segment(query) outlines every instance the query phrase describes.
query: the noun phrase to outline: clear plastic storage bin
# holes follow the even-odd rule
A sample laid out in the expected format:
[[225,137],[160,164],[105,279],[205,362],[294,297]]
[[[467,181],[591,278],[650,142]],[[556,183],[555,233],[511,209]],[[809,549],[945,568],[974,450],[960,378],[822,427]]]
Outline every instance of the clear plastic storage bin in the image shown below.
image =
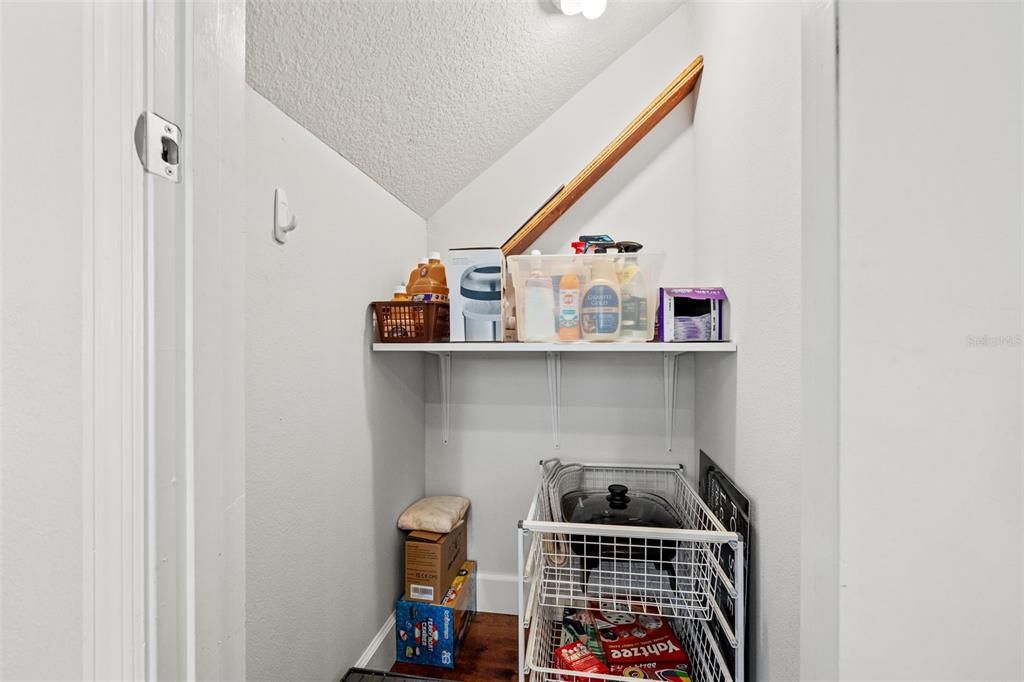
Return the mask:
[[514,290],[517,337],[520,342],[563,343],[612,341],[623,342],[647,342],[654,338],[658,287],[664,258],[662,253],[625,253],[509,256],[507,266]]

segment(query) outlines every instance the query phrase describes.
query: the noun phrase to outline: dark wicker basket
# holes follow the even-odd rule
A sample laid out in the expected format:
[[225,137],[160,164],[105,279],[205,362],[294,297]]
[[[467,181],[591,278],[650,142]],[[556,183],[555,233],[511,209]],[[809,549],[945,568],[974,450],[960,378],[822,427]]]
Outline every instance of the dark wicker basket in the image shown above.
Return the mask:
[[373,303],[379,340],[385,343],[422,343],[448,341],[450,327],[449,306],[447,302],[384,301]]

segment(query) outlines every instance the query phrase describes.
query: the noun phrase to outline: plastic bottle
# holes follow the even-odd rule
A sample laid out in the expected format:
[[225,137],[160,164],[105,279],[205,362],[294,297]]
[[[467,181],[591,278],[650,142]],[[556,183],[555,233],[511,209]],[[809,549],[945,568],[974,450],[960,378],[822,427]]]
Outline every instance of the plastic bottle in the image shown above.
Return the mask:
[[[531,261],[531,271],[526,281],[523,302],[523,310],[517,313],[520,330],[520,340],[528,342],[552,342],[556,339],[555,320],[555,299],[551,276],[544,273],[541,259],[537,258]],[[530,255],[539,256],[540,252],[535,250]]]
[[394,288],[392,301],[406,301],[411,300],[412,296],[407,290],[407,285],[400,284]]
[[430,278],[441,286],[447,286],[445,266],[441,262],[439,252],[431,252],[428,257],[429,273]]
[[411,294],[414,285],[420,276],[420,271],[423,267],[427,266],[429,261],[427,257],[423,257],[417,261],[417,265],[411,271],[408,278],[406,288],[406,292]]
[[448,301],[449,290],[447,286],[439,283],[431,278],[431,269],[429,262],[420,266],[417,272],[418,276],[411,288],[410,292],[414,301]]
[[619,337],[621,316],[620,289],[612,257],[606,256],[595,261],[592,267],[590,280],[583,291],[581,306],[581,328],[583,338],[588,341],[612,341]]
[[619,245],[626,253],[623,269],[619,276],[621,295],[621,323],[620,338],[625,341],[644,342],[650,340],[649,324],[648,293],[645,280],[636,253],[642,246],[633,242],[623,242]]
[[570,272],[560,277],[559,288],[558,333],[559,340],[565,342],[576,341],[580,339],[580,285],[579,278],[575,272]]

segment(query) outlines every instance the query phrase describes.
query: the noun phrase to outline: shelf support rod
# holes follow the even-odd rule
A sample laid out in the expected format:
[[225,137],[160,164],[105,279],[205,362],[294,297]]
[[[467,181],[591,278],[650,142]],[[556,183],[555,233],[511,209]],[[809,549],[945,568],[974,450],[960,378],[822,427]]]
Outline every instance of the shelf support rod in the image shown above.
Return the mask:
[[553,449],[560,449],[560,397],[561,375],[561,357],[559,352],[546,351],[546,359],[549,399],[551,411],[553,439]]
[[677,368],[677,360],[678,354],[673,352],[665,352],[663,356],[663,376],[666,448],[668,452],[672,452],[672,438],[673,434]]
[[439,373],[439,380],[442,404],[442,441],[446,447],[449,443],[450,427],[451,372],[451,352],[437,352]]

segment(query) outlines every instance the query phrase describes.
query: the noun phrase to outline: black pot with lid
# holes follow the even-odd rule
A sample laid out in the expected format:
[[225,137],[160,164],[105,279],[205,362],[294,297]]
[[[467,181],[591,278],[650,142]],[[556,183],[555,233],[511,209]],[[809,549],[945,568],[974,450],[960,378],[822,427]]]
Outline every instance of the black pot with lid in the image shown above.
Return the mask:
[[562,500],[563,518],[572,523],[583,523],[664,528],[678,528],[680,523],[670,504],[660,496],[644,492],[629,494],[628,486],[619,484],[608,485],[607,492],[577,491],[565,495]]
[[[612,484],[604,491],[573,491],[562,496],[563,519],[572,523],[659,528],[681,528],[682,522],[670,503],[659,495],[643,491],[630,491],[626,485]],[[672,563],[677,551],[677,542],[668,540],[575,534],[569,537],[571,551],[582,558],[584,566],[583,585],[584,591],[591,572],[603,559],[653,562],[669,576],[673,591],[676,587],[675,572]]]

